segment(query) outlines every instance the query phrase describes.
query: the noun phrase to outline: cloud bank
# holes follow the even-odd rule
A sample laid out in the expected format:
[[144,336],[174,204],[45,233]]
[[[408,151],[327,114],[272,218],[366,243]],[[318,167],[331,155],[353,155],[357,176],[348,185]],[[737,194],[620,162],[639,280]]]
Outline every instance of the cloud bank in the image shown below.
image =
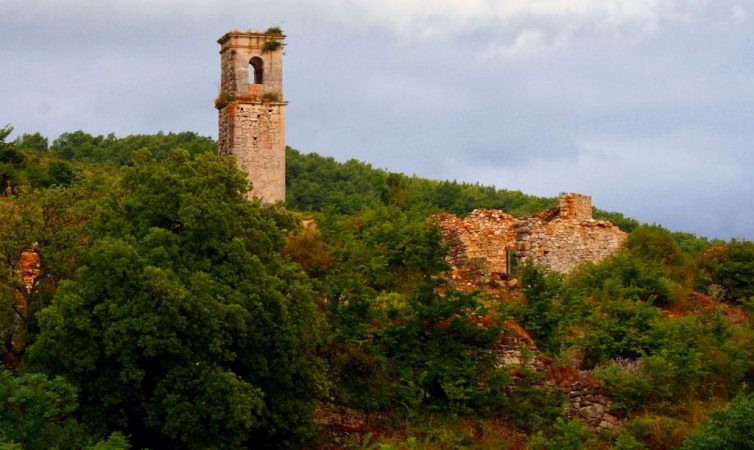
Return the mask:
[[552,197],[566,190],[592,194],[597,207],[624,212],[641,220],[714,237],[754,237],[754,182],[749,174],[754,166],[754,129],[754,9],[749,2],[733,0],[434,0],[368,1],[354,0],[264,1],[134,0],[95,1],[7,0],[0,4],[0,121],[13,123],[19,132],[40,131],[52,137],[70,130],[123,134],[187,129],[216,136],[216,114],[211,101],[217,93],[219,73],[216,39],[230,28],[259,29],[278,23],[288,32],[285,79],[289,110],[288,139],[291,146],[344,159],[357,158],[388,169],[430,177],[482,182]]

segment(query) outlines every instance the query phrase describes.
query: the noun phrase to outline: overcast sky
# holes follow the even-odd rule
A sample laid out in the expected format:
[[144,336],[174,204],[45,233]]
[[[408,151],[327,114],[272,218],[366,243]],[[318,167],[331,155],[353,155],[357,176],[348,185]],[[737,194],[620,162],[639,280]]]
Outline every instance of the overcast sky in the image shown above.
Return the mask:
[[0,0],[0,124],[11,123],[18,133],[38,131],[53,139],[63,132],[81,129],[93,134],[131,134],[190,130],[216,138],[217,114],[213,106],[219,83],[218,38],[231,28],[260,30],[279,24],[287,34],[284,79],[288,108],[288,144],[302,151],[312,151],[341,160],[356,158],[386,169],[433,178],[477,182],[549,197],[573,191],[592,195],[595,206],[679,230],[713,237],[754,239],[754,4],[748,0],[133,0]]

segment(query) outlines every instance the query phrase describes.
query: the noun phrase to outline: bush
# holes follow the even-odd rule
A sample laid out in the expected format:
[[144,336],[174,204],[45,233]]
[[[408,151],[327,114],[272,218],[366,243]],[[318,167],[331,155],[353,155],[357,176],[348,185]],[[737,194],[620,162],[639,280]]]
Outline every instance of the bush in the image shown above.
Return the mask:
[[595,449],[600,448],[595,437],[583,423],[575,419],[567,419],[558,418],[553,429],[550,433],[539,432],[532,438],[529,444],[529,448],[539,450],[574,450]]
[[579,319],[578,314],[574,309],[575,305],[569,291],[562,287],[562,275],[547,271],[528,262],[518,268],[517,274],[520,279],[526,301],[526,305],[518,313],[519,319],[527,330],[535,339],[539,348],[550,354],[560,351],[562,334],[567,326]]
[[633,413],[652,406],[652,404],[670,398],[673,392],[674,370],[665,360],[659,357],[653,356],[642,358],[638,361],[624,360],[614,361],[595,369],[594,374],[604,385],[610,393],[612,403],[611,408],[624,414]]
[[390,378],[396,380],[394,385],[396,401],[409,412],[425,408],[432,411],[447,411],[459,414],[482,414],[502,405],[504,388],[509,382],[505,372],[495,367],[495,354],[491,349],[499,334],[500,327],[480,327],[472,322],[473,314],[483,314],[474,296],[452,291],[442,295],[435,292],[432,286],[426,286],[410,299],[407,306],[388,312],[393,321],[388,321],[375,337],[375,344],[379,346],[390,365]]
[[55,185],[64,186],[68,186],[72,183],[79,177],[81,172],[73,167],[71,164],[65,161],[51,161],[48,170],[50,183]]
[[633,253],[621,252],[613,255],[598,263],[587,262],[575,270],[568,280],[568,284],[581,292],[583,296],[591,296],[602,299],[625,299],[640,300],[661,306],[667,304],[671,300],[670,280],[666,277],[667,269],[658,262],[653,262],[644,260]]
[[264,33],[270,35],[281,35],[283,34],[283,30],[278,26],[272,26],[265,30]]
[[727,408],[713,412],[708,418],[703,421],[695,432],[684,442],[683,450],[705,450],[734,449],[739,450],[754,449],[754,396],[750,394],[737,397]]
[[262,47],[262,51],[265,52],[271,52],[275,51],[281,47],[283,45],[282,42],[275,40],[267,40],[269,41],[265,41]]
[[754,242],[748,241],[740,241],[732,240],[726,247],[724,252],[718,256],[718,261],[714,268],[715,272],[712,279],[717,283],[725,287],[727,291],[727,297],[734,301],[742,303],[750,298],[754,297]]
[[632,419],[624,424],[624,430],[635,438],[645,446],[653,450],[667,450],[679,448],[683,443],[685,438],[691,431],[690,427],[686,422],[670,417],[652,414],[648,414]]
[[14,444],[18,444],[18,448],[30,449],[69,448],[80,448],[110,450],[124,450],[129,448],[128,441],[120,434],[114,433],[105,441],[94,443],[95,439],[90,436],[86,427],[77,422],[74,415],[78,405],[76,388],[68,383],[61,377],[50,379],[40,374],[25,374],[14,376],[5,371],[0,371],[0,448],[14,448]]
[[586,328],[582,337],[577,340],[584,353],[584,366],[593,367],[598,364],[616,358],[625,358],[634,360],[651,352],[653,345],[648,333],[654,328],[662,316],[662,310],[642,301],[619,299],[609,300],[598,303],[594,311],[586,320]]

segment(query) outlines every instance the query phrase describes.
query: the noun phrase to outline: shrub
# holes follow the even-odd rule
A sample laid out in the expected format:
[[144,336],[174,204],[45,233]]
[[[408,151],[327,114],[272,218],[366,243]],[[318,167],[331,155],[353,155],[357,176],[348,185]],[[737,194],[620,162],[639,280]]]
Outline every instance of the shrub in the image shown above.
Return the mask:
[[754,296],[754,242],[733,240],[727,245],[725,250],[719,257],[719,261],[715,268],[714,281],[727,289],[728,298],[738,302],[743,302]]
[[592,296],[603,299],[611,299],[622,298],[645,301],[659,305],[666,305],[671,299],[670,282],[666,275],[668,271],[658,262],[647,261],[630,252],[621,252],[613,255],[598,263],[589,262],[580,266],[568,279],[568,284],[581,291],[583,296]]
[[664,359],[652,356],[640,359],[639,361],[623,360],[614,361],[599,367],[594,371],[594,375],[601,381],[611,394],[612,403],[611,408],[624,414],[635,412],[650,406],[656,402],[670,398],[672,394],[673,370]]
[[70,163],[60,160],[62,161],[51,161],[48,170],[50,182],[53,184],[61,186],[68,186],[80,177],[81,171],[75,168]]
[[520,278],[526,300],[526,304],[519,314],[519,318],[528,332],[535,338],[540,349],[548,353],[557,352],[560,348],[560,339],[564,329],[578,318],[573,309],[573,299],[568,291],[563,288],[561,274],[549,272],[528,262],[518,268],[518,274]]
[[261,98],[263,102],[276,102],[280,101],[281,97],[279,93],[275,92],[268,92],[263,94]]
[[640,442],[647,447],[654,450],[668,450],[678,448],[683,444],[685,438],[691,432],[690,427],[686,422],[670,417],[652,414],[648,414],[632,419],[624,424],[625,431],[630,434]]
[[738,397],[725,409],[715,411],[706,419],[702,422],[698,428],[685,442],[683,450],[750,449],[754,449],[754,397],[750,394]]
[[231,102],[235,101],[235,97],[231,94],[226,92],[221,92],[215,100],[214,104],[215,104],[216,109],[221,109]]
[[575,419],[568,419],[558,418],[552,431],[546,434],[542,432],[537,433],[531,440],[528,448],[540,450],[574,450],[595,449],[599,448],[597,440],[595,437],[583,423]]
[[649,353],[653,345],[648,334],[662,317],[662,311],[658,308],[644,302],[624,299],[618,299],[601,302],[586,320],[586,329],[583,336],[578,341],[584,351],[584,366],[591,367],[614,358],[637,359],[642,356]]
[[503,388],[509,384],[505,372],[495,367],[495,357],[492,346],[500,332],[500,327],[479,327],[472,322],[472,313],[484,313],[477,310],[478,302],[474,296],[453,291],[441,295],[436,293],[432,286],[425,286],[412,296],[406,306],[389,314],[394,319],[386,323],[375,338],[390,366],[389,372],[394,380],[395,399],[410,412],[425,408],[429,410],[467,414],[473,411],[484,414],[484,409],[495,408],[502,403],[504,393]]
[[15,376],[5,371],[0,371],[0,448],[14,448],[13,444],[19,444],[17,448],[33,449],[66,448],[96,448],[112,450],[129,449],[128,441],[120,434],[114,432],[105,442],[92,443],[96,440],[87,434],[87,429],[76,421],[74,414],[78,406],[76,388],[59,376],[51,379],[41,374],[26,374]]
[[283,45],[282,42],[275,40],[267,40],[269,41],[265,41],[262,47],[262,51],[265,52],[272,52],[277,50]]

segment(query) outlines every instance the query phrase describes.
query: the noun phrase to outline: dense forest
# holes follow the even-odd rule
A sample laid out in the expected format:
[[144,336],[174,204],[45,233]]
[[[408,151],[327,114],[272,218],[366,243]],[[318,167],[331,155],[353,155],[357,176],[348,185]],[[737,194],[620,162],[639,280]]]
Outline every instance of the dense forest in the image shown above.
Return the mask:
[[[216,157],[216,142],[191,132],[128,136],[93,136],[82,131],[64,133],[51,143],[38,133],[13,136],[10,125],[0,130],[0,333],[0,449],[252,448],[456,449],[461,448],[604,449],[754,449],[754,242],[717,241],[638,222],[618,213],[595,210],[595,217],[608,219],[630,234],[623,249],[600,263],[586,263],[564,276],[527,263],[516,267],[517,286],[462,290],[447,278],[446,247],[430,215],[439,210],[464,215],[476,208],[497,208],[518,216],[552,207],[558,200],[475,184],[431,180],[385,171],[355,160],[343,163],[314,154],[287,150],[287,206],[246,201],[247,182],[232,160]],[[605,391],[621,424],[612,431],[595,430],[566,414],[568,394],[557,381],[575,371],[588,373]],[[533,339],[546,368],[536,367],[528,350],[516,364],[501,364],[495,350],[504,328],[514,326]],[[328,427],[327,417],[346,414],[363,418],[358,427]],[[23,275],[29,251],[38,257],[35,275],[27,287]]]

